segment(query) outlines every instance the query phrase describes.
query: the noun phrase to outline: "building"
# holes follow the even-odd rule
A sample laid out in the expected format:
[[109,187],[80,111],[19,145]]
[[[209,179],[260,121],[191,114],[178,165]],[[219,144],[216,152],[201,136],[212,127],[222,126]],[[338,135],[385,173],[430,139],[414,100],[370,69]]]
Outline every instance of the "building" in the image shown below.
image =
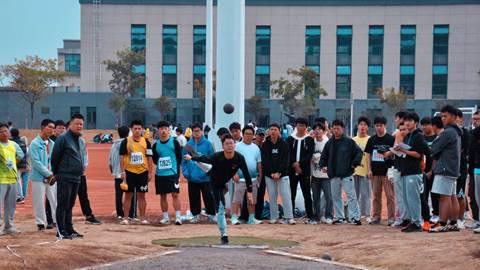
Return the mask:
[[[271,96],[269,82],[286,75],[287,69],[307,66],[319,73],[320,83],[329,94],[318,99],[318,111],[309,118],[321,115],[330,119],[339,118],[349,122],[350,114],[350,99],[354,100],[354,119],[363,114],[371,117],[389,111],[374,92],[377,87],[403,89],[409,95],[406,110],[415,110],[422,116],[430,116],[447,102],[462,107],[472,107],[480,103],[480,0],[360,0],[246,0],[246,20],[245,97],[261,96],[266,99],[264,103],[269,112],[261,120],[262,124],[273,121],[286,122],[277,98]],[[137,67],[137,71],[146,75],[145,87],[138,90],[130,105],[141,109],[135,116],[144,119],[148,124],[159,121],[159,113],[153,109],[153,100],[163,95],[172,98],[175,108],[167,117],[172,121],[184,124],[203,120],[202,104],[193,85],[195,80],[203,82],[205,74],[205,0],[81,0],[81,45],[80,92],[76,95],[97,96],[108,99],[110,76],[101,61],[115,58],[115,52],[124,48],[145,49],[145,64]],[[98,99],[87,98],[86,104],[79,101],[76,106],[84,113],[96,106],[96,114],[106,115],[110,118],[95,125],[107,129],[115,124],[113,114],[105,104],[98,106],[94,104]],[[65,48],[59,50],[59,58],[68,55],[69,42],[65,41]],[[252,118],[247,110],[246,122]]]

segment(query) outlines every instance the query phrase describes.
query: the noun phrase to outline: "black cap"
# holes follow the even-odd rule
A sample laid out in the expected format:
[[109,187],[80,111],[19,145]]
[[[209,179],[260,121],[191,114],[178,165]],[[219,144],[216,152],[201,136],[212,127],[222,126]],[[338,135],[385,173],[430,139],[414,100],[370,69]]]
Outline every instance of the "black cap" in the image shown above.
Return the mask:
[[258,128],[256,131],[255,135],[258,135],[265,136],[266,134],[265,130],[262,128]]

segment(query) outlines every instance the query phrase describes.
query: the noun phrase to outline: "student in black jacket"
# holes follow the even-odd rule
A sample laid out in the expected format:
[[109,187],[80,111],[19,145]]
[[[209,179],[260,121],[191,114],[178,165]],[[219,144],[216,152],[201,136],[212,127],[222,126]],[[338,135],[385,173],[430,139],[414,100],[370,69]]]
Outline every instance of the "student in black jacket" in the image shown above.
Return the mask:
[[287,143],[289,147],[289,176],[291,192],[292,209],[295,209],[295,201],[298,183],[300,183],[301,188],[304,199],[305,208],[307,216],[306,224],[315,224],[313,212],[310,181],[311,173],[310,163],[315,147],[315,143],[313,138],[307,133],[308,121],[304,118],[297,118],[295,122],[296,130],[296,134],[292,133],[292,135],[287,138]]
[[355,167],[359,166],[361,163],[363,152],[352,139],[344,135],[344,123],[340,120],[334,120],[332,123],[332,130],[333,136],[326,144],[321,156],[320,165],[331,179],[331,188],[335,214],[335,219],[334,223],[344,223],[345,217],[342,196],[342,187],[347,195],[348,203],[349,216],[351,224],[357,225],[361,225],[360,218],[359,206],[356,194],[352,175]]
[[277,201],[279,191],[282,199],[284,214],[284,219],[279,221],[284,224],[295,224],[296,222],[293,218],[293,214],[289,179],[288,175],[289,171],[289,148],[287,143],[280,138],[280,127],[277,123],[270,124],[269,131],[270,135],[263,144],[261,148],[262,158],[262,166],[264,173],[268,193],[270,202],[270,224],[274,224],[277,223],[279,217]]
[[84,172],[84,163],[80,147],[80,137],[83,129],[84,117],[80,114],[74,114],[71,118],[69,131],[57,139],[54,145],[51,160],[52,171],[57,182],[57,209],[56,213],[57,225],[57,236],[61,239],[71,239],[84,236],[74,230],[72,220],[72,210],[75,204],[75,201],[82,176]]

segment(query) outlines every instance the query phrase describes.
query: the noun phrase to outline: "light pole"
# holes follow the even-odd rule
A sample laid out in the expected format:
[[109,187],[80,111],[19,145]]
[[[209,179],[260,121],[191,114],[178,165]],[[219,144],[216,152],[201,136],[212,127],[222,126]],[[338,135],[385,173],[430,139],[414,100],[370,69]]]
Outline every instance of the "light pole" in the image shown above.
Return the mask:
[[353,116],[354,116],[353,112],[354,106],[353,91],[351,91],[350,96],[350,137],[353,138]]
[[213,83],[213,37],[213,0],[207,0],[206,7],[206,66],[205,99],[205,123],[211,128],[213,128],[213,91],[212,87]]

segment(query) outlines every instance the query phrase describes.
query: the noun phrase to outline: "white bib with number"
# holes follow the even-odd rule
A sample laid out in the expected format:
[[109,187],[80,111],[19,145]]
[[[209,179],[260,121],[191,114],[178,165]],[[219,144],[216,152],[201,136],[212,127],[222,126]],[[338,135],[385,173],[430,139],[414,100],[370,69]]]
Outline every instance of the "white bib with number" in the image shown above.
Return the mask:
[[160,157],[158,161],[158,168],[163,170],[167,169],[171,169],[172,167],[172,161],[170,157]]
[[380,153],[379,154],[377,150],[373,150],[372,155],[372,161],[379,162],[384,162],[384,155]]
[[130,156],[130,164],[133,165],[140,165],[144,163],[143,156],[144,155],[140,152],[132,152]]

